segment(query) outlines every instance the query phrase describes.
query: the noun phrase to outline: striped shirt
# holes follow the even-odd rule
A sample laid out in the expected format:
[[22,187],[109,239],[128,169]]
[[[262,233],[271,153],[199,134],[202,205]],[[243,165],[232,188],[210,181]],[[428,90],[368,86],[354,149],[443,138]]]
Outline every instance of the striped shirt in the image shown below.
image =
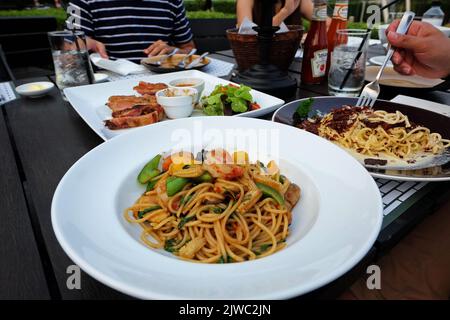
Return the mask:
[[162,40],[172,45],[181,44],[191,41],[193,37],[182,0],[70,0],[69,5],[73,7],[69,11],[72,23],[76,28],[80,28],[88,36],[105,44],[109,57],[113,59],[123,58],[138,62],[146,56],[142,51],[158,40]]

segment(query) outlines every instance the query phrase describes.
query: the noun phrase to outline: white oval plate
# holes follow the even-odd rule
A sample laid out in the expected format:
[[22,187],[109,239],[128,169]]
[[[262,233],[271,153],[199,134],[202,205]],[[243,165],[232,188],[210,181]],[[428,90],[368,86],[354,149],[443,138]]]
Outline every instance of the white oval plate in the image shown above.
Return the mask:
[[23,96],[34,98],[40,97],[45,95],[53,89],[54,85],[52,82],[43,81],[41,82],[36,82],[24,84],[17,87],[15,88],[16,92]]
[[[380,84],[385,86],[405,88],[426,88],[430,89],[444,82],[444,80],[440,79],[430,79],[418,76],[419,75],[409,76],[398,74],[394,69],[392,65],[385,68],[382,75],[380,79]],[[365,76],[365,81],[369,82],[374,81],[380,69],[380,66],[367,66]]]
[[107,82],[109,78],[109,75],[105,73],[102,73],[98,72],[100,73],[96,73],[94,74],[95,82],[98,83]]
[[[369,61],[370,63],[378,66],[382,66],[386,57],[387,56],[376,56],[369,59]],[[393,64],[390,60],[387,64],[387,67],[392,67],[393,65]]]
[[[270,299],[289,298],[308,292],[324,285],[344,274],[363,258],[375,241],[382,223],[382,206],[380,194],[374,181],[363,167],[347,153],[331,143],[305,131],[273,122],[247,118],[209,117],[173,120],[137,129],[102,144],[81,158],[64,176],[55,191],[51,211],[53,228],[59,243],[72,260],[94,278],[115,289],[138,298],[151,299]],[[283,173],[302,188],[302,198],[295,208],[286,248],[270,256],[250,262],[207,265],[183,261],[162,250],[151,250],[139,241],[140,227],[126,222],[122,215],[123,210],[135,201],[145,188],[136,182],[136,177],[142,166],[156,154],[170,150],[174,145],[185,150],[193,145],[209,148],[223,146],[232,152],[236,139],[240,150],[247,144],[251,160],[276,158]],[[250,140],[254,133],[258,141]],[[219,142],[223,137],[225,144]]]

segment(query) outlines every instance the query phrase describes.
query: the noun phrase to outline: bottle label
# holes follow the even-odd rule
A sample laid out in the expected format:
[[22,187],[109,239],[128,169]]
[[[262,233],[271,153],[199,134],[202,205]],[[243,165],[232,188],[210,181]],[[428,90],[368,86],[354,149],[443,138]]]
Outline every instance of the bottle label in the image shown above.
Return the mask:
[[348,1],[337,1],[334,8],[333,18],[342,20],[346,21],[348,18]]
[[312,18],[312,20],[319,21],[326,21],[327,17],[327,8],[325,4],[325,6],[321,5],[321,6],[314,7]]
[[319,50],[315,52],[313,57],[311,60],[312,75],[315,79],[316,78],[322,77],[326,75],[326,68],[327,64],[328,50],[326,49],[322,49],[324,50]]

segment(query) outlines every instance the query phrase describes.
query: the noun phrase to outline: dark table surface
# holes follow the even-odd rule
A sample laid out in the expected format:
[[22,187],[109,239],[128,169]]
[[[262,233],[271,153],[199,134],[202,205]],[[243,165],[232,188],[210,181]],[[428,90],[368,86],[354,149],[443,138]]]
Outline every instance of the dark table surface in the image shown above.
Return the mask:
[[[58,90],[54,89],[49,95],[38,99],[21,98],[2,106],[0,118],[0,189],[0,208],[2,223],[0,223],[0,253],[2,258],[0,265],[0,299],[128,299],[131,298],[105,286],[85,273],[81,274],[81,290],[67,288],[67,281],[69,276],[68,269],[73,263],[63,251],[56,240],[51,224],[50,210],[53,194],[59,181],[68,169],[83,155],[103,142],[78,115],[67,102],[63,101]],[[361,263],[341,278],[326,286],[301,298],[334,298],[360,275],[365,268],[375,257],[375,249],[372,249]],[[295,98],[328,95],[327,84],[313,86],[299,85]],[[443,91],[421,93],[419,97],[450,105],[450,94]],[[35,77],[31,72],[28,78],[17,81],[17,85],[23,83],[41,80],[53,81],[53,76]],[[226,61],[235,62],[231,51],[221,51],[211,56]],[[299,79],[301,62],[295,61],[289,70],[290,75]],[[371,55],[383,54],[382,48],[371,48]],[[387,95],[380,98],[392,98]]]

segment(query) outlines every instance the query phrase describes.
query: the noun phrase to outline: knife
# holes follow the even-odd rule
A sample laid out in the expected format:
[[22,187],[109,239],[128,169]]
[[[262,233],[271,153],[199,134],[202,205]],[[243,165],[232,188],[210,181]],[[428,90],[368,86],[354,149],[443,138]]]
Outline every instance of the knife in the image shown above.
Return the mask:
[[188,65],[184,68],[186,69],[190,69],[194,67],[200,63],[209,53],[210,52],[206,52],[204,53],[200,56],[194,60]]

